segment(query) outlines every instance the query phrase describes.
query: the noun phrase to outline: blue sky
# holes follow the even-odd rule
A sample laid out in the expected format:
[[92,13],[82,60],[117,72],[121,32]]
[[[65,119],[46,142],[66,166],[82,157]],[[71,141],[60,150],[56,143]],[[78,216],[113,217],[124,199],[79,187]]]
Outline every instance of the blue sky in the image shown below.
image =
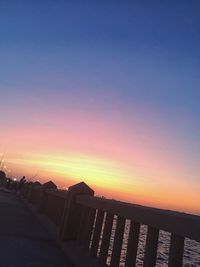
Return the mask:
[[9,99],[16,94],[28,94],[32,91],[36,94],[46,97],[47,92],[53,91],[74,94],[78,91],[86,95],[86,100],[91,106],[90,95],[94,100],[96,106],[103,105],[107,108],[114,108],[119,99],[122,106],[131,108],[134,104],[148,105],[158,107],[159,111],[173,120],[174,116],[190,116],[193,121],[199,125],[198,118],[200,114],[199,102],[200,92],[199,86],[200,82],[199,70],[200,46],[200,19],[199,14],[200,6],[199,1],[79,1],[13,1],[1,1],[0,18],[1,35],[0,40],[1,55],[0,78],[2,94]]
[[[199,68],[200,44],[199,27],[200,23],[199,12],[200,5],[198,1],[83,1],[28,1],[1,1],[1,41],[2,75],[1,80],[5,85],[14,83],[20,87],[27,82],[47,84],[49,90],[49,85],[44,76],[54,72],[54,86],[58,84],[58,89],[66,89],[66,79],[72,87],[77,84],[96,88],[100,90],[106,86],[111,90],[116,90],[128,97],[136,97],[169,104],[186,104],[195,109],[197,104],[199,79],[198,72]],[[180,94],[184,102],[180,103]]]
[[[53,109],[78,110],[84,113],[96,113],[104,118],[113,113],[122,116],[130,127],[130,133],[134,128],[131,121],[137,112],[138,124],[146,124],[149,131],[157,136],[161,130],[176,143],[179,155],[187,159],[187,164],[195,164],[188,171],[188,184],[190,180],[189,172],[196,183],[199,176],[198,163],[200,159],[200,124],[199,120],[200,112],[200,72],[200,2],[196,0],[186,1],[85,1],[20,1],[0,0],[0,77],[1,107],[0,117],[4,127],[19,119],[20,114],[26,114],[26,109],[31,117],[36,110],[40,111]],[[34,108],[29,111],[29,105]]]

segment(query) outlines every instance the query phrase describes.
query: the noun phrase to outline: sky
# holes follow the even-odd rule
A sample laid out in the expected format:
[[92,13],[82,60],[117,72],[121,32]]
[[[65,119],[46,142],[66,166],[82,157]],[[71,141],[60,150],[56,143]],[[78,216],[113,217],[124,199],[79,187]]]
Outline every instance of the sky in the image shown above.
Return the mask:
[[28,180],[53,181],[62,189],[84,180],[93,189],[97,195],[145,205],[200,214],[200,119],[200,72],[200,4],[198,0],[160,1],[117,1],[92,0],[78,1],[50,0],[46,1],[0,0],[0,147],[8,176],[20,178],[25,174]]

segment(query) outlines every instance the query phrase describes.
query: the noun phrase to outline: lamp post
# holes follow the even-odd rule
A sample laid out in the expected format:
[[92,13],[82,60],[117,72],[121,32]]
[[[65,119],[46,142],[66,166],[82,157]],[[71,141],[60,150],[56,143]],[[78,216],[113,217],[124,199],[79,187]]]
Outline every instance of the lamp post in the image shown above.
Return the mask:
[[[0,166],[1,166],[1,172],[5,166],[4,166],[5,165],[5,162],[4,159],[1,160],[1,165]],[[1,165],[2,165],[2,166]]]
[[1,166],[3,159],[3,153],[0,153],[0,166]]

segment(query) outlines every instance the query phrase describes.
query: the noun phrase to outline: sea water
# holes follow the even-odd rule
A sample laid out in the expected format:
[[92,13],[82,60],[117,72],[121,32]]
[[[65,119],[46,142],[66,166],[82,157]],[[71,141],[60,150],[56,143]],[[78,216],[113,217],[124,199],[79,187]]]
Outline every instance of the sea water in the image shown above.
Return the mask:
[[[183,267],[200,267],[200,243],[186,238],[185,241],[183,261]],[[156,267],[168,267],[168,261],[170,242],[170,233],[161,230],[159,233],[159,240],[158,245],[157,256]],[[137,254],[136,267],[142,267],[144,258],[145,247],[147,232],[147,226],[141,224],[140,232],[138,248]],[[125,260],[127,247],[128,237],[130,226],[130,220],[126,220],[124,235],[122,248],[120,262],[120,267],[125,267]],[[109,266],[111,260],[112,250],[116,225],[116,216],[113,223],[109,250],[108,255],[107,263]],[[103,228],[102,231],[103,234]],[[102,233],[101,236],[102,239]]]

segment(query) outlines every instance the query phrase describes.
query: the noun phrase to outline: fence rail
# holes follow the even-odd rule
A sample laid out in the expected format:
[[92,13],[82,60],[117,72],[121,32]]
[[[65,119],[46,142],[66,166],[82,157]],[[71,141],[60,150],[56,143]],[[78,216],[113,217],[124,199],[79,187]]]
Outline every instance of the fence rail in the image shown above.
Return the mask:
[[127,219],[133,220],[142,224],[146,225],[178,235],[192,239],[200,243],[200,217],[195,215],[191,215],[177,212],[141,206],[123,202],[96,197],[84,196],[80,196],[77,198],[77,202],[82,205],[85,206],[98,209],[111,214],[120,216]]
[[[116,267],[120,266],[120,262],[125,234],[127,235],[126,250],[124,257],[124,267],[135,267],[138,248],[141,225],[146,225],[147,229],[145,250],[143,264],[144,267],[155,267],[156,265],[159,237],[160,229],[170,233],[170,243],[168,263],[168,267],[181,267],[183,262],[184,244],[185,237],[200,242],[200,217],[183,213],[147,207],[96,197],[94,197],[94,191],[84,183],[81,183],[70,187],[68,191],[55,189],[43,188],[43,186],[34,186],[34,183],[24,184],[21,190],[21,194],[56,225],[59,239],[66,243],[71,240],[75,241],[78,247],[82,247],[84,251],[88,251],[88,255],[93,259],[98,259],[93,266],[107,266]],[[127,231],[127,219],[129,221],[128,234]]]
[[[84,207],[97,210],[96,222],[94,224],[94,232],[90,250],[92,256],[97,256],[98,244],[100,241],[100,233],[102,229],[103,238],[99,247],[100,251],[100,261],[105,264],[107,262],[108,250],[108,244],[109,242],[107,236],[110,237],[112,229],[112,223],[114,216],[117,216],[115,234],[110,266],[119,266],[120,260],[120,255],[122,247],[125,228],[125,219],[131,220],[131,224],[128,239],[127,252],[125,262],[125,267],[134,266],[136,260],[138,241],[139,243],[139,231],[140,225],[147,225],[148,229],[147,233],[144,262],[144,267],[156,266],[156,262],[158,245],[159,231],[163,230],[171,233],[171,237],[169,259],[169,267],[175,267],[182,266],[184,247],[184,240],[186,237],[200,242],[200,217],[198,216],[152,208],[111,200],[87,196],[79,196],[76,201]],[[104,229],[103,230],[103,216],[106,216]],[[87,231],[91,231],[89,227]]]

